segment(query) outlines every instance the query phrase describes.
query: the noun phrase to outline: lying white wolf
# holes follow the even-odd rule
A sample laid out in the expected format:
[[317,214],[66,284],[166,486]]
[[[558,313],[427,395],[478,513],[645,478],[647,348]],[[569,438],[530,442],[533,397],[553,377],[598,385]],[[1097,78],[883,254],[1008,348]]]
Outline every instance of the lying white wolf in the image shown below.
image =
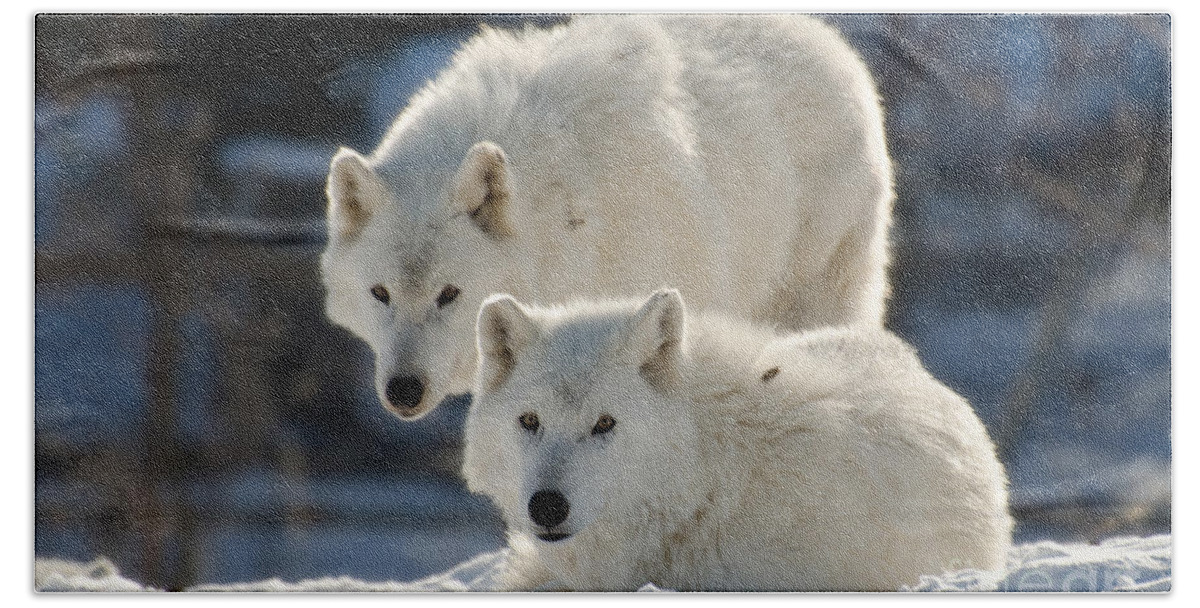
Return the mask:
[[697,305],[790,329],[849,323],[881,324],[886,292],[886,235],[892,200],[891,169],[885,146],[882,115],[871,78],[857,55],[833,29],[805,16],[612,15],[576,18],[563,27],[515,32],[486,30],[459,50],[450,67],[416,95],[369,158],[344,148],[333,159],[328,179],[328,243],[321,262],[329,317],[369,343],[376,355],[376,391],[383,404],[402,418],[418,418],[450,394],[468,391],[474,364],[473,322],[480,303],[489,293],[506,292],[528,300],[557,301],[574,297],[619,297],[648,292],[664,284],[676,285]]
[[960,568],[1002,569],[1011,534],[1005,474],[986,431],[968,403],[929,375],[908,345],[881,328],[829,329],[784,336],[716,317],[688,317],[678,292],[664,289],[643,304],[618,302],[529,309],[507,295],[486,300],[477,320],[479,363],[473,403],[466,424],[463,473],[471,490],[491,497],[508,523],[512,554],[503,589],[633,590],[648,582],[676,590],[896,590],[922,576]]

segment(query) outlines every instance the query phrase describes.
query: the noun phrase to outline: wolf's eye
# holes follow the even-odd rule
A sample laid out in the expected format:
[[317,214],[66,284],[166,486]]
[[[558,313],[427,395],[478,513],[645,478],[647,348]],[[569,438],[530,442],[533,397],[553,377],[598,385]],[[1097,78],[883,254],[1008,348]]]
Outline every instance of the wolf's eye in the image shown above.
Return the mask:
[[595,435],[604,434],[612,430],[616,423],[615,419],[609,415],[605,414],[600,416],[596,423],[592,429],[590,434]]
[[460,295],[460,290],[453,285],[446,285],[442,291],[439,294],[436,300],[436,304],[439,309],[453,302]]
[[380,284],[375,284],[370,290],[371,295],[377,300],[386,305],[390,302],[390,296],[388,290]]
[[536,432],[540,425],[540,423],[536,414],[531,412],[528,412],[521,415],[518,420],[522,428],[531,432]]

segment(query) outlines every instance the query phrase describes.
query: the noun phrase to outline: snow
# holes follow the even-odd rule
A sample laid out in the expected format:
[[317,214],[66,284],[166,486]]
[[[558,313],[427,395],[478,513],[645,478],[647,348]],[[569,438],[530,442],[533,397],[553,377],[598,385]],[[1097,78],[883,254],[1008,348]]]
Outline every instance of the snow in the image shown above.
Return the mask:
[[1172,536],[1158,535],[1144,538],[1130,537],[1111,538],[1097,545],[1083,544],[1063,544],[1045,541],[1016,546],[1010,552],[1006,571],[1001,573],[964,570],[936,576],[924,576],[910,591],[1007,591],[1028,592],[1135,591],[1171,591]]
[[[1169,534],[1145,537],[1113,537],[1097,545],[1043,541],[1014,546],[1010,551],[1006,572],[965,570],[924,577],[915,585],[899,591],[1115,592],[1169,592],[1172,585],[1172,538]],[[244,583],[196,586],[188,591],[217,592],[390,592],[491,591],[505,563],[507,549],[481,554],[443,573],[412,582],[365,581],[347,577],[328,577],[291,582],[275,579]],[[35,588],[40,591],[59,592],[114,592],[157,591],[123,577],[109,559],[102,557],[87,563],[50,559],[38,559],[35,566]],[[639,591],[662,591],[651,583]]]
[[133,592],[150,590],[138,583],[121,577],[117,568],[109,559],[102,557],[86,563],[47,558],[40,558],[35,561],[35,589],[39,591],[110,592]]

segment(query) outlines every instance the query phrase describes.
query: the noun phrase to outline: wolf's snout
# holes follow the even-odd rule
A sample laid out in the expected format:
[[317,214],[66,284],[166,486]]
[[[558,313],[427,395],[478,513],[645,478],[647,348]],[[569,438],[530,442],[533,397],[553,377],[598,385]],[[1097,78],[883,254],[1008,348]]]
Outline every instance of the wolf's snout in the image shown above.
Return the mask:
[[411,410],[417,408],[420,404],[425,391],[425,382],[418,376],[411,375],[390,378],[386,387],[386,398],[390,404],[403,410]]
[[558,491],[542,490],[535,493],[530,500],[528,508],[530,517],[535,523],[546,528],[550,528],[559,525],[567,519],[569,511],[569,504],[566,498]]

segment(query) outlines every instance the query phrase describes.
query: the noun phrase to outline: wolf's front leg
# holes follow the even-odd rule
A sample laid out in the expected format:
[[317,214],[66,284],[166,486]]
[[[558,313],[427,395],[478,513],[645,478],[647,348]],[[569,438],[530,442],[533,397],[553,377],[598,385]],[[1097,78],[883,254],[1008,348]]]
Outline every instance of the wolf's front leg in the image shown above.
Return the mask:
[[495,591],[570,591],[561,581],[558,576],[543,565],[536,555],[513,548],[508,555],[506,563],[502,572],[497,578]]

